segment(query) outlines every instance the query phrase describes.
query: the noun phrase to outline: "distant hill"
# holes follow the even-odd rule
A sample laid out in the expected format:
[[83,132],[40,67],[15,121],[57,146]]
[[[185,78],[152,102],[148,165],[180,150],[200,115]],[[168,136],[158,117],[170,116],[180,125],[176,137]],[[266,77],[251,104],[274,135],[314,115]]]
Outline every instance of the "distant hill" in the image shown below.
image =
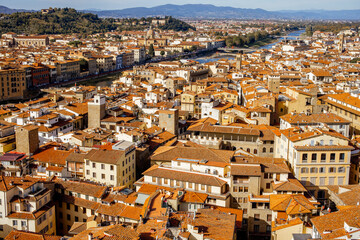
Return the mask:
[[82,10],[84,11],[98,14],[101,17],[119,17],[123,18],[128,17],[142,17],[165,16],[171,16],[181,18],[195,18],[199,19],[210,18],[217,19],[221,18],[225,18],[254,19],[252,18],[260,19],[264,19],[277,18],[277,15],[271,12],[261,9],[247,9],[228,7],[218,7],[213,5],[207,4],[194,4],[178,5],[169,4],[148,8],[142,7],[122,9],[123,10],[108,10],[96,11]]
[[288,11],[278,11],[279,14],[288,19],[295,19],[316,20],[360,20],[360,9],[356,9],[358,10],[316,10]]
[[0,13],[7,14],[9,14],[17,12],[30,12],[33,10],[17,9],[13,9],[3,6],[0,5]]
[[101,11],[85,10],[81,11],[94,13],[99,15],[99,17],[113,17],[117,18],[134,17],[168,16],[183,18],[208,19],[297,19],[320,20],[360,20],[360,10],[339,10],[335,11],[323,10],[276,11],[268,11],[259,8],[255,9],[238,8],[230,7],[220,7],[208,4],[194,4],[178,5],[169,4],[148,8],[143,7],[129,8],[118,10],[101,10]]
[[106,32],[117,29],[117,25],[114,23],[115,19],[103,19],[94,14],[78,12],[75,9],[67,8],[60,9],[55,7],[54,12],[43,14],[40,12],[16,12],[9,15],[4,15],[0,22],[0,33],[9,32],[32,34],[62,34],[75,33],[88,34]]
[[[149,8],[143,7],[130,8],[115,10],[100,10],[94,9],[78,10],[82,12],[97,14],[99,17],[106,18],[137,18],[144,17],[167,16],[172,16],[176,18],[207,19],[291,19],[295,20],[299,19],[306,20],[360,20],[360,9],[350,10],[295,10],[269,11],[258,8],[254,9],[227,7],[221,7],[208,4],[192,4],[178,5],[169,4]],[[4,6],[0,6],[0,13],[4,13],[9,14],[17,12],[31,12],[34,10],[15,9],[11,9]]]
[[[73,33],[88,34],[108,32],[112,30],[143,30],[149,27],[151,22],[154,18],[147,18],[144,24],[137,24],[133,25],[134,22],[139,22],[139,20],[134,18],[128,18],[118,21],[113,18],[99,18],[96,14],[85,12],[80,12],[70,8],[53,8],[54,11],[44,14],[40,12],[15,12],[11,14],[7,14],[3,16],[0,22],[0,33],[10,32],[30,34],[66,34]],[[159,25],[158,28],[164,30],[187,31],[190,29],[195,30],[197,29],[185,22],[175,18],[168,16],[164,25]]]

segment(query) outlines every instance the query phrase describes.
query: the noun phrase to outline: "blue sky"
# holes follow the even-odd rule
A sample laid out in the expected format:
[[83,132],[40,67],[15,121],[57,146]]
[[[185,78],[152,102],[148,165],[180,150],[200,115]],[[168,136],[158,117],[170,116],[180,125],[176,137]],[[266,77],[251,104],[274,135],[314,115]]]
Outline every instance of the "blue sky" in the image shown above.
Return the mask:
[[360,0],[220,0],[171,0],[173,1],[165,0],[89,0],[0,0],[0,4],[12,8],[37,9],[51,7],[70,7],[78,9],[88,9],[92,8],[101,9],[120,9],[134,7],[149,7],[171,3],[174,4],[192,4],[196,3],[209,4],[220,6],[229,6],[243,8],[262,8],[268,10],[295,10],[324,9],[333,10],[356,9],[360,9]]

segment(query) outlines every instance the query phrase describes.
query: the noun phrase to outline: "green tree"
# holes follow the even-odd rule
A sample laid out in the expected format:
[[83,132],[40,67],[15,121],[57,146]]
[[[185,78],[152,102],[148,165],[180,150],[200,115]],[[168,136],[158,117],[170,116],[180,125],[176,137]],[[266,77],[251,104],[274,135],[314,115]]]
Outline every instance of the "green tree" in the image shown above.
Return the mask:
[[191,45],[190,51],[195,51],[199,48],[195,45],[193,45],[192,47]]
[[78,47],[83,43],[80,41],[72,41],[68,43],[68,45],[76,47]]
[[308,26],[307,26],[305,30],[305,34],[308,36],[312,36],[313,34],[313,29],[311,25],[310,25]]
[[225,40],[225,42],[227,47],[233,47],[234,45],[234,43],[233,38],[229,37]]
[[150,44],[149,48],[148,53],[149,56],[154,57],[155,53],[153,44]]
[[164,56],[165,55],[165,51],[162,50],[160,53],[161,56]]

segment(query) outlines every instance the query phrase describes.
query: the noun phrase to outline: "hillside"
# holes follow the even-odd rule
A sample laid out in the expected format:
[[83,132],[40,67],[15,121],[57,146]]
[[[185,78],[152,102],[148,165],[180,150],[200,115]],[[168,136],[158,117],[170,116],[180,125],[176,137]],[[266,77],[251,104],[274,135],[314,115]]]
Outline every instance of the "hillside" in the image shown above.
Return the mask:
[[165,30],[185,31],[187,31],[191,29],[195,31],[196,29],[196,28],[180,20],[176,19],[172,17],[166,17],[167,20],[165,25],[159,26],[160,29]]
[[3,16],[3,18],[0,22],[0,33],[8,32],[10,31],[18,33],[35,34],[59,34],[78,33],[89,34],[101,32],[105,32],[113,30],[117,27],[114,23],[114,19],[100,19],[96,14],[78,12],[74,9],[68,8],[59,9],[55,8],[53,13],[43,14],[40,12],[18,12]]
[[317,10],[277,11],[268,11],[259,8],[254,9],[227,7],[221,7],[208,4],[194,4],[178,5],[168,4],[149,8],[140,7],[117,10],[103,10],[99,11],[89,10],[82,10],[85,12],[89,12],[97,14],[101,17],[113,17],[117,18],[134,17],[165,16],[171,16],[180,18],[203,19],[295,19],[318,20],[360,20],[360,10],[339,10],[335,11],[325,10]]
[[17,12],[31,12],[31,10],[19,9],[12,9],[5,6],[1,6],[0,4],[0,13],[7,14],[9,14]]
[[169,4],[148,8],[142,7],[122,9],[123,10],[113,10],[91,11],[85,10],[83,11],[95,13],[102,17],[119,17],[123,18],[128,17],[139,17],[162,16],[171,16],[183,18],[215,18],[213,19],[222,18],[259,18],[263,19],[272,18],[276,18],[277,16],[271,12],[261,9],[247,9],[228,7],[218,7],[213,5],[207,4],[194,4],[178,5]]
[[[10,14],[3,14],[3,18],[0,22],[0,33],[11,32],[30,34],[67,34],[71,33],[90,34],[107,32],[113,30],[141,30],[148,29],[153,18],[148,18],[143,21],[134,18],[130,18],[119,20],[112,18],[99,18],[96,14],[79,12],[74,9],[68,8],[59,9],[55,8],[54,12],[43,14],[40,12],[17,12]],[[166,17],[167,20],[165,25],[163,25],[157,27],[163,30],[188,31],[189,29],[196,30],[194,27],[182,21],[172,17]]]
[[[294,10],[272,11],[268,11],[260,8],[254,9],[227,7],[221,7],[208,4],[192,4],[178,5],[168,4],[149,8],[143,7],[130,8],[115,10],[97,10],[95,9],[79,10],[79,12],[96,14],[101,18],[133,18],[165,16],[172,16],[176,18],[201,19],[276,19],[309,20],[360,20],[360,9],[348,10]],[[17,12],[34,12],[30,10],[16,9],[11,9],[4,6],[0,6],[0,13],[10,14]]]

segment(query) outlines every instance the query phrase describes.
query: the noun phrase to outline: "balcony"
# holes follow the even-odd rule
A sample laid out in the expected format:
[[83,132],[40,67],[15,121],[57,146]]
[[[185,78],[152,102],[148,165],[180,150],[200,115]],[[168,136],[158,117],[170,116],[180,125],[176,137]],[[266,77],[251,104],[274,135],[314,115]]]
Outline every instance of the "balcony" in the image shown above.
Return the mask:
[[35,190],[34,191],[29,193],[28,196],[33,197],[40,195],[44,195],[51,190],[48,189],[46,188],[39,188]]
[[215,148],[219,148],[219,147],[222,142],[222,138],[213,137],[215,138],[209,137],[196,136],[192,136],[191,135],[190,140],[198,144],[203,145],[209,147]]

